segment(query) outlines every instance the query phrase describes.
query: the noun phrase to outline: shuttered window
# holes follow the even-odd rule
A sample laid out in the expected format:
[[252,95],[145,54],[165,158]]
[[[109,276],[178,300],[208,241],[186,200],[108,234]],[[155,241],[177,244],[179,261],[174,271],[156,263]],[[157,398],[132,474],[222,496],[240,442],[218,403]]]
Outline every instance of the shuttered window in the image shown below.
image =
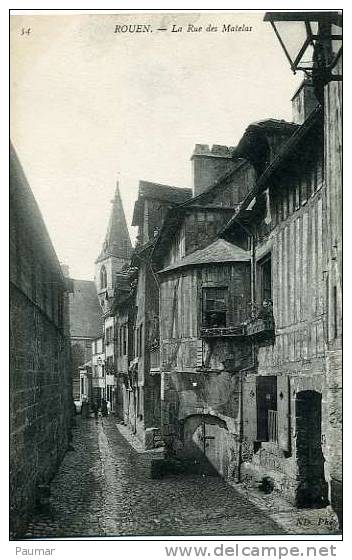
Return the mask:
[[209,288],[203,288],[202,315],[202,326],[207,328],[226,327],[227,325],[228,301],[228,288],[224,287],[213,287]]

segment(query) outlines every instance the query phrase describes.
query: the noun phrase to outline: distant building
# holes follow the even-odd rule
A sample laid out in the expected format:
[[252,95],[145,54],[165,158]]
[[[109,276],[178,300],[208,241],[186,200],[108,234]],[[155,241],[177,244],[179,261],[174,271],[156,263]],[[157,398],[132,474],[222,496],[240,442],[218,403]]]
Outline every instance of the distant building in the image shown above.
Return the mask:
[[13,538],[22,535],[31,511],[40,500],[43,487],[49,483],[56,471],[68,447],[73,409],[72,391],[68,301],[69,282],[65,279],[40,212],[14,149],[11,146],[10,161],[10,466],[10,525]]
[[[118,398],[117,390],[117,372],[116,365],[117,357],[116,320],[113,311],[115,289],[118,276],[128,264],[132,251],[132,247],[126,221],[119,189],[119,184],[117,183],[110,216],[107,231],[102,249],[95,263],[95,288],[99,299],[103,330],[102,335],[102,352],[96,352],[95,355],[102,353],[102,366],[101,372],[104,376],[104,386],[101,386],[102,382],[101,375],[95,381],[100,389],[99,398],[104,398],[111,403],[111,410],[115,412],[115,405]],[[99,397],[96,390],[95,394]]]
[[[101,311],[94,281],[80,280],[72,279],[72,292],[69,297],[70,327],[71,348],[72,356],[72,369],[73,391],[74,401],[80,400],[82,392],[81,387],[79,367],[84,365],[92,359],[92,345],[94,340],[98,337],[102,335],[103,327],[103,323]],[[68,274],[68,268],[64,267],[65,273]]]
[[102,400],[105,398],[106,388],[105,357],[103,342],[103,338],[101,337],[93,340],[92,351],[91,371],[92,373],[92,381],[91,400],[96,403],[100,408]]
[[79,394],[79,398],[75,399],[76,404],[79,400],[80,404],[76,408],[77,411],[81,410],[81,404],[84,402],[90,402],[92,395],[92,361],[88,361],[88,362],[78,367],[80,389]]

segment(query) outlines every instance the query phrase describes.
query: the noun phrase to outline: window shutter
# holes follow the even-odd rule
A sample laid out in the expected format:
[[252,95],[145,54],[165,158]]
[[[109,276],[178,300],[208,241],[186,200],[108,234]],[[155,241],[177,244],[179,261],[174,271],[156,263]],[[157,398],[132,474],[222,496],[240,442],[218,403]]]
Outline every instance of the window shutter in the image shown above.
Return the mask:
[[278,422],[278,441],[279,447],[288,453],[291,451],[291,436],[290,431],[291,427],[290,418],[290,379],[288,375],[277,376],[277,400]]
[[257,441],[257,415],[256,392],[256,375],[248,375],[242,379],[242,404],[243,408],[242,412],[243,420],[243,436],[245,440],[252,441]]

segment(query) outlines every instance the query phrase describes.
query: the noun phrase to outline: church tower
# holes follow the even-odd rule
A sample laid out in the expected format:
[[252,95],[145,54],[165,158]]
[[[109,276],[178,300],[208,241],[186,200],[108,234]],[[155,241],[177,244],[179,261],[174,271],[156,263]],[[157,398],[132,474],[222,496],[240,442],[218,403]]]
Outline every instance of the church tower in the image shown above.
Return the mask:
[[119,183],[117,182],[114,198],[111,202],[112,206],[107,232],[102,249],[95,263],[95,282],[100,303],[104,313],[108,312],[113,297],[116,273],[120,272],[123,266],[128,263],[132,252],[132,246],[128,230],[119,189]]

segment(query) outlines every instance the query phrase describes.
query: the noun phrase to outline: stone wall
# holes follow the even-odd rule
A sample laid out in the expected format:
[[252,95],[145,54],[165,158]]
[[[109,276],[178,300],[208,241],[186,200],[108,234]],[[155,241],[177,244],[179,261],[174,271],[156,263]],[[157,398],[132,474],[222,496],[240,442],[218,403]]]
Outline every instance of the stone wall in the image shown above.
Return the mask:
[[198,417],[205,420],[209,424],[212,418],[223,424],[222,430],[226,430],[226,437],[221,437],[221,429],[215,432],[211,442],[217,447],[211,460],[216,462],[215,469],[225,478],[231,478],[238,467],[238,439],[240,427],[240,384],[238,375],[226,371],[209,373],[200,373],[162,372],[161,395],[162,435],[167,446],[171,447],[178,456],[183,457],[187,454],[185,427],[192,417]]
[[68,297],[64,278],[40,213],[14,150],[11,155],[10,193],[11,221],[10,239],[11,243],[10,306],[10,523],[11,535],[16,537],[22,534],[29,515],[40,497],[42,485],[47,485],[55,473],[68,447],[73,409],[68,311]]

